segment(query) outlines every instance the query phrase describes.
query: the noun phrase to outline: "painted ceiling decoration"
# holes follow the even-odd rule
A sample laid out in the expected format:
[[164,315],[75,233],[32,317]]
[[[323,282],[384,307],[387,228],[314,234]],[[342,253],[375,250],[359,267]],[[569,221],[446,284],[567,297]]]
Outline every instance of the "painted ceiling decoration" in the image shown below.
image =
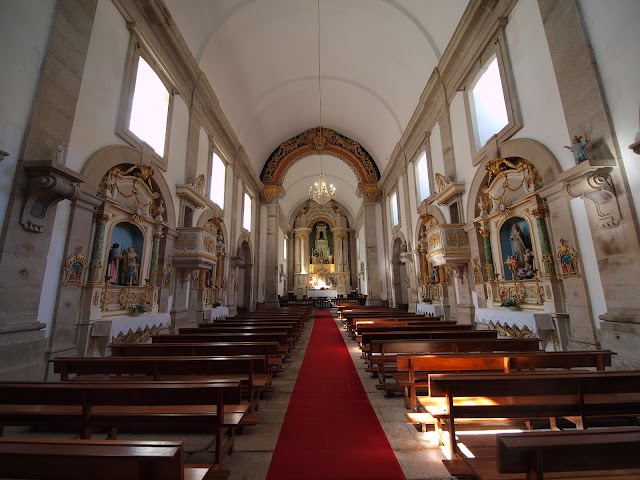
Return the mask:
[[357,142],[331,129],[318,126],[310,129],[280,144],[269,157],[264,166],[260,177],[265,186],[263,196],[268,202],[276,195],[280,195],[284,193],[282,186],[288,170],[298,161],[308,156],[322,153],[334,156],[344,161],[352,170],[358,182],[359,195],[366,194],[372,199],[376,199],[380,192],[377,183],[380,178],[380,172],[374,160],[364,147]]

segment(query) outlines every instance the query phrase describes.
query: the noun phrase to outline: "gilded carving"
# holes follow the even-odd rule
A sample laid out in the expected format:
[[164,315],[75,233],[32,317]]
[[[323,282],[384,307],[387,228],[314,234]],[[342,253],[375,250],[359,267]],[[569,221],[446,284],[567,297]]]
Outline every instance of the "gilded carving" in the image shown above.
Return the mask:
[[439,246],[441,241],[440,236],[437,232],[436,234],[431,235],[428,240],[429,249],[433,250]]
[[82,285],[83,272],[87,265],[87,261],[83,253],[83,247],[81,246],[77,249],[76,253],[68,258],[65,264],[65,276],[64,285]]
[[474,280],[476,284],[482,283],[483,281],[482,270],[480,264],[479,264],[477,259],[473,259],[472,268],[474,276]]
[[560,261],[561,264],[562,278],[575,277],[581,277],[578,267],[578,256],[577,251],[573,248],[568,246],[565,240],[561,238],[560,243],[560,247],[557,253],[557,257]]
[[445,176],[444,175],[439,173],[435,173],[435,181],[438,192],[439,193],[446,189],[449,185],[453,183],[453,181],[451,177],[445,178]]
[[204,241],[203,241],[205,249],[209,252],[211,252],[215,250],[216,246],[216,241],[209,237],[204,237]]

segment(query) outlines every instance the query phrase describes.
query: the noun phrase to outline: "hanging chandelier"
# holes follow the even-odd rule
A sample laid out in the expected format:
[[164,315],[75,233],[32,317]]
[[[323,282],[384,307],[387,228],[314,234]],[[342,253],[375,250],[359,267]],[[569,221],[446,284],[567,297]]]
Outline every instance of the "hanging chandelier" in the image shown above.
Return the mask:
[[323,161],[323,152],[324,140],[322,124],[322,97],[321,84],[320,41],[320,0],[317,1],[318,23],[318,78],[319,100],[320,148],[320,174],[318,180],[309,189],[309,197],[313,200],[321,205],[323,205],[329,201],[335,196],[336,190],[332,183],[328,187],[323,173],[322,167]]

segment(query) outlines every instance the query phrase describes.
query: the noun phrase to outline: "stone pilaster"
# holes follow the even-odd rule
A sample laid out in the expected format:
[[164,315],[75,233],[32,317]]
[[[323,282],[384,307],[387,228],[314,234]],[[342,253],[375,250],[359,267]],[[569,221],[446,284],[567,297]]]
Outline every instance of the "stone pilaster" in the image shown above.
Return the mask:
[[265,304],[266,308],[279,306],[278,298],[279,268],[277,264],[279,240],[279,205],[275,201],[264,206],[267,210],[266,233],[266,246],[265,285]]
[[539,239],[542,257],[543,276],[550,278],[556,278],[553,254],[550,243],[545,219],[550,211],[545,207],[538,207],[532,211],[532,215],[535,217],[539,235]]
[[157,286],[158,267],[160,246],[160,241],[163,237],[161,232],[154,232],[153,235],[152,253],[151,258],[149,274],[149,285],[153,286]]
[[99,212],[94,215],[95,224],[96,224],[92,256],[90,266],[89,280],[88,280],[87,284],[94,285],[98,285],[103,282],[102,271],[102,264],[105,227],[111,216],[102,212]]
[[363,204],[364,214],[365,240],[366,256],[367,290],[368,303],[371,305],[379,305],[381,300],[381,275],[379,269],[379,255],[383,253],[383,250],[379,251],[377,236],[378,225],[376,211],[377,202],[371,200],[365,195]]

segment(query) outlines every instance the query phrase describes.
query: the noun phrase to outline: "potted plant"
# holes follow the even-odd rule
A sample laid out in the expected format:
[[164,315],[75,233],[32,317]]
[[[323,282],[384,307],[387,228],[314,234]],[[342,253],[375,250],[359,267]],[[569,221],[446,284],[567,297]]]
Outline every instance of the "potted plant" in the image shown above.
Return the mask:
[[505,296],[502,301],[501,306],[507,308],[508,310],[515,311],[520,309],[519,303],[517,299],[515,297],[511,296]]
[[219,307],[223,306],[222,305],[220,301],[214,301],[212,305],[213,305],[214,308]]
[[151,311],[151,305],[150,301],[146,300],[140,300],[139,302],[132,304],[129,308],[132,314],[132,315],[136,316],[148,313]]
[[423,295],[422,300],[422,302],[428,304],[432,304],[433,300],[432,298],[426,295]]

